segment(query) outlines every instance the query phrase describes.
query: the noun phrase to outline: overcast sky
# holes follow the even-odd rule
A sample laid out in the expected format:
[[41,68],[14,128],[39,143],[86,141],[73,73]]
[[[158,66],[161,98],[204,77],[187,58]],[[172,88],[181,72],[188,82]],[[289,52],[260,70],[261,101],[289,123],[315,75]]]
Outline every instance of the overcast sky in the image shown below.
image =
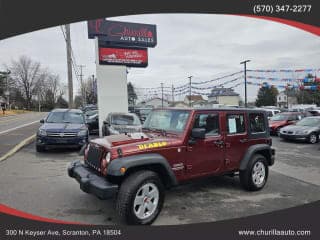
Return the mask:
[[[166,86],[186,84],[188,80],[187,76],[194,75],[193,81],[204,81],[227,74],[242,70],[243,66],[238,63],[246,59],[252,60],[248,65],[248,69],[283,69],[320,68],[320,37],[293,27],[269,21],[238,16],[203,14],[149,14],[111,18],[109,20],[119,20],[153,24],[157,24],[158,45],[154,48],[149,48],[149,66],[145,68],[130,68],[128,78],[136,87],[152,87],[159,86],[162,81]],[[60,27],[56,27],[25,34],[0,41],[0,70],[4,64],[10,64],[11,60],[16,60],[22,55],[26,55],[41,63],[43,67],[47,67],[52,71],[59,74],[65,85],[67,81],[66,46]],[[86,77],[95,74],[95,55],[94,40],[88,39],[86,22],[80,22],[71,25],[71,36],[72,46],[77,64],[85,65],[83,72]],[[248,97],[250,102],[255,99],[258,87],[248,86]],[[295,77],[302,77],[295,74],[270,75],[265,74],[260,76]],[[244,92],[244,86],[234,88],[243,98]],[[79,84],[74,75],[74,92],[76,92]],[[234,82],[225,86],[233,86]],[[227,77],[224,81],[232,79]]]

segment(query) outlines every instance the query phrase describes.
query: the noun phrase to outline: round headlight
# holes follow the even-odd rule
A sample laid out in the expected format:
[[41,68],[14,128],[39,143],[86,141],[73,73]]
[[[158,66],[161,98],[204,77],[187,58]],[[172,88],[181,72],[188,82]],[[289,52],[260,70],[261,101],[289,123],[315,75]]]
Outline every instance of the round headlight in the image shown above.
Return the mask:
[[111,155],[109,151],[106,156],[106,160],[108,164],[109,163],[111,158]]
[[45,130],[41,129],[39,129],[38,134],[42,136],[46,136],[47,134]]
[[78,132],[78,136],[86,136],[87,134],[87,130],[82,130]]

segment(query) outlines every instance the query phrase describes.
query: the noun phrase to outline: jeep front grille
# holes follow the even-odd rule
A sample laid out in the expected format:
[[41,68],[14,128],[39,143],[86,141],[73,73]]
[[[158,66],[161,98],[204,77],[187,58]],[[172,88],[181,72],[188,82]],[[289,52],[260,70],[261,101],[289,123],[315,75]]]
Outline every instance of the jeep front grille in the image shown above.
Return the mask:
[[87,156],[86,163],[91,167],[97,170],[98,171],[100,171],[100,162],[103,156],[104,151],[103,150],[103,149],[99,147],[92,144],[90,144]]

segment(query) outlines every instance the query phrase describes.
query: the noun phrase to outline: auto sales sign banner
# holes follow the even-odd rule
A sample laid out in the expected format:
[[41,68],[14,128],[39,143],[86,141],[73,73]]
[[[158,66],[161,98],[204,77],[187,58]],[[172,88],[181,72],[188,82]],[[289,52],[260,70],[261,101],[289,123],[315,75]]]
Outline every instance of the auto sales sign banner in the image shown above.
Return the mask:
[[121,44],[127,46],[152,47],[155,47],[157,43],[156,26],[157,25],[134,23],[114,21],[111,21],[103,19],[99,19],[93,20],[88,21],[88,37],[93,38],[96,36],[103,40],[111,43],[112,44]]
[[129,48],[107,47],[100,47],[99,45],[99,63],[103,65],[103,64],[112,65],[125,65],[128,67],[147,67],[148,63],[148,54],[147,49],[143,48]]

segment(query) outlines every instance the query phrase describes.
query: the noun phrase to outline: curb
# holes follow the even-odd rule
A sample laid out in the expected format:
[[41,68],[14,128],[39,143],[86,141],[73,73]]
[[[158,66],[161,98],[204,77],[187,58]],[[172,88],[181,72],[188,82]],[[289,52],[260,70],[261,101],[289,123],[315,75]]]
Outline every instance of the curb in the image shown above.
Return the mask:
[[25,139],[18,144],[3,156],[0,158],[0,162],[4,161],[5,160],[9,157],[16,153],[17,152],[22,148],[27,145],[28,145],[34,141],[36,137],[36,134],[33,135]]

